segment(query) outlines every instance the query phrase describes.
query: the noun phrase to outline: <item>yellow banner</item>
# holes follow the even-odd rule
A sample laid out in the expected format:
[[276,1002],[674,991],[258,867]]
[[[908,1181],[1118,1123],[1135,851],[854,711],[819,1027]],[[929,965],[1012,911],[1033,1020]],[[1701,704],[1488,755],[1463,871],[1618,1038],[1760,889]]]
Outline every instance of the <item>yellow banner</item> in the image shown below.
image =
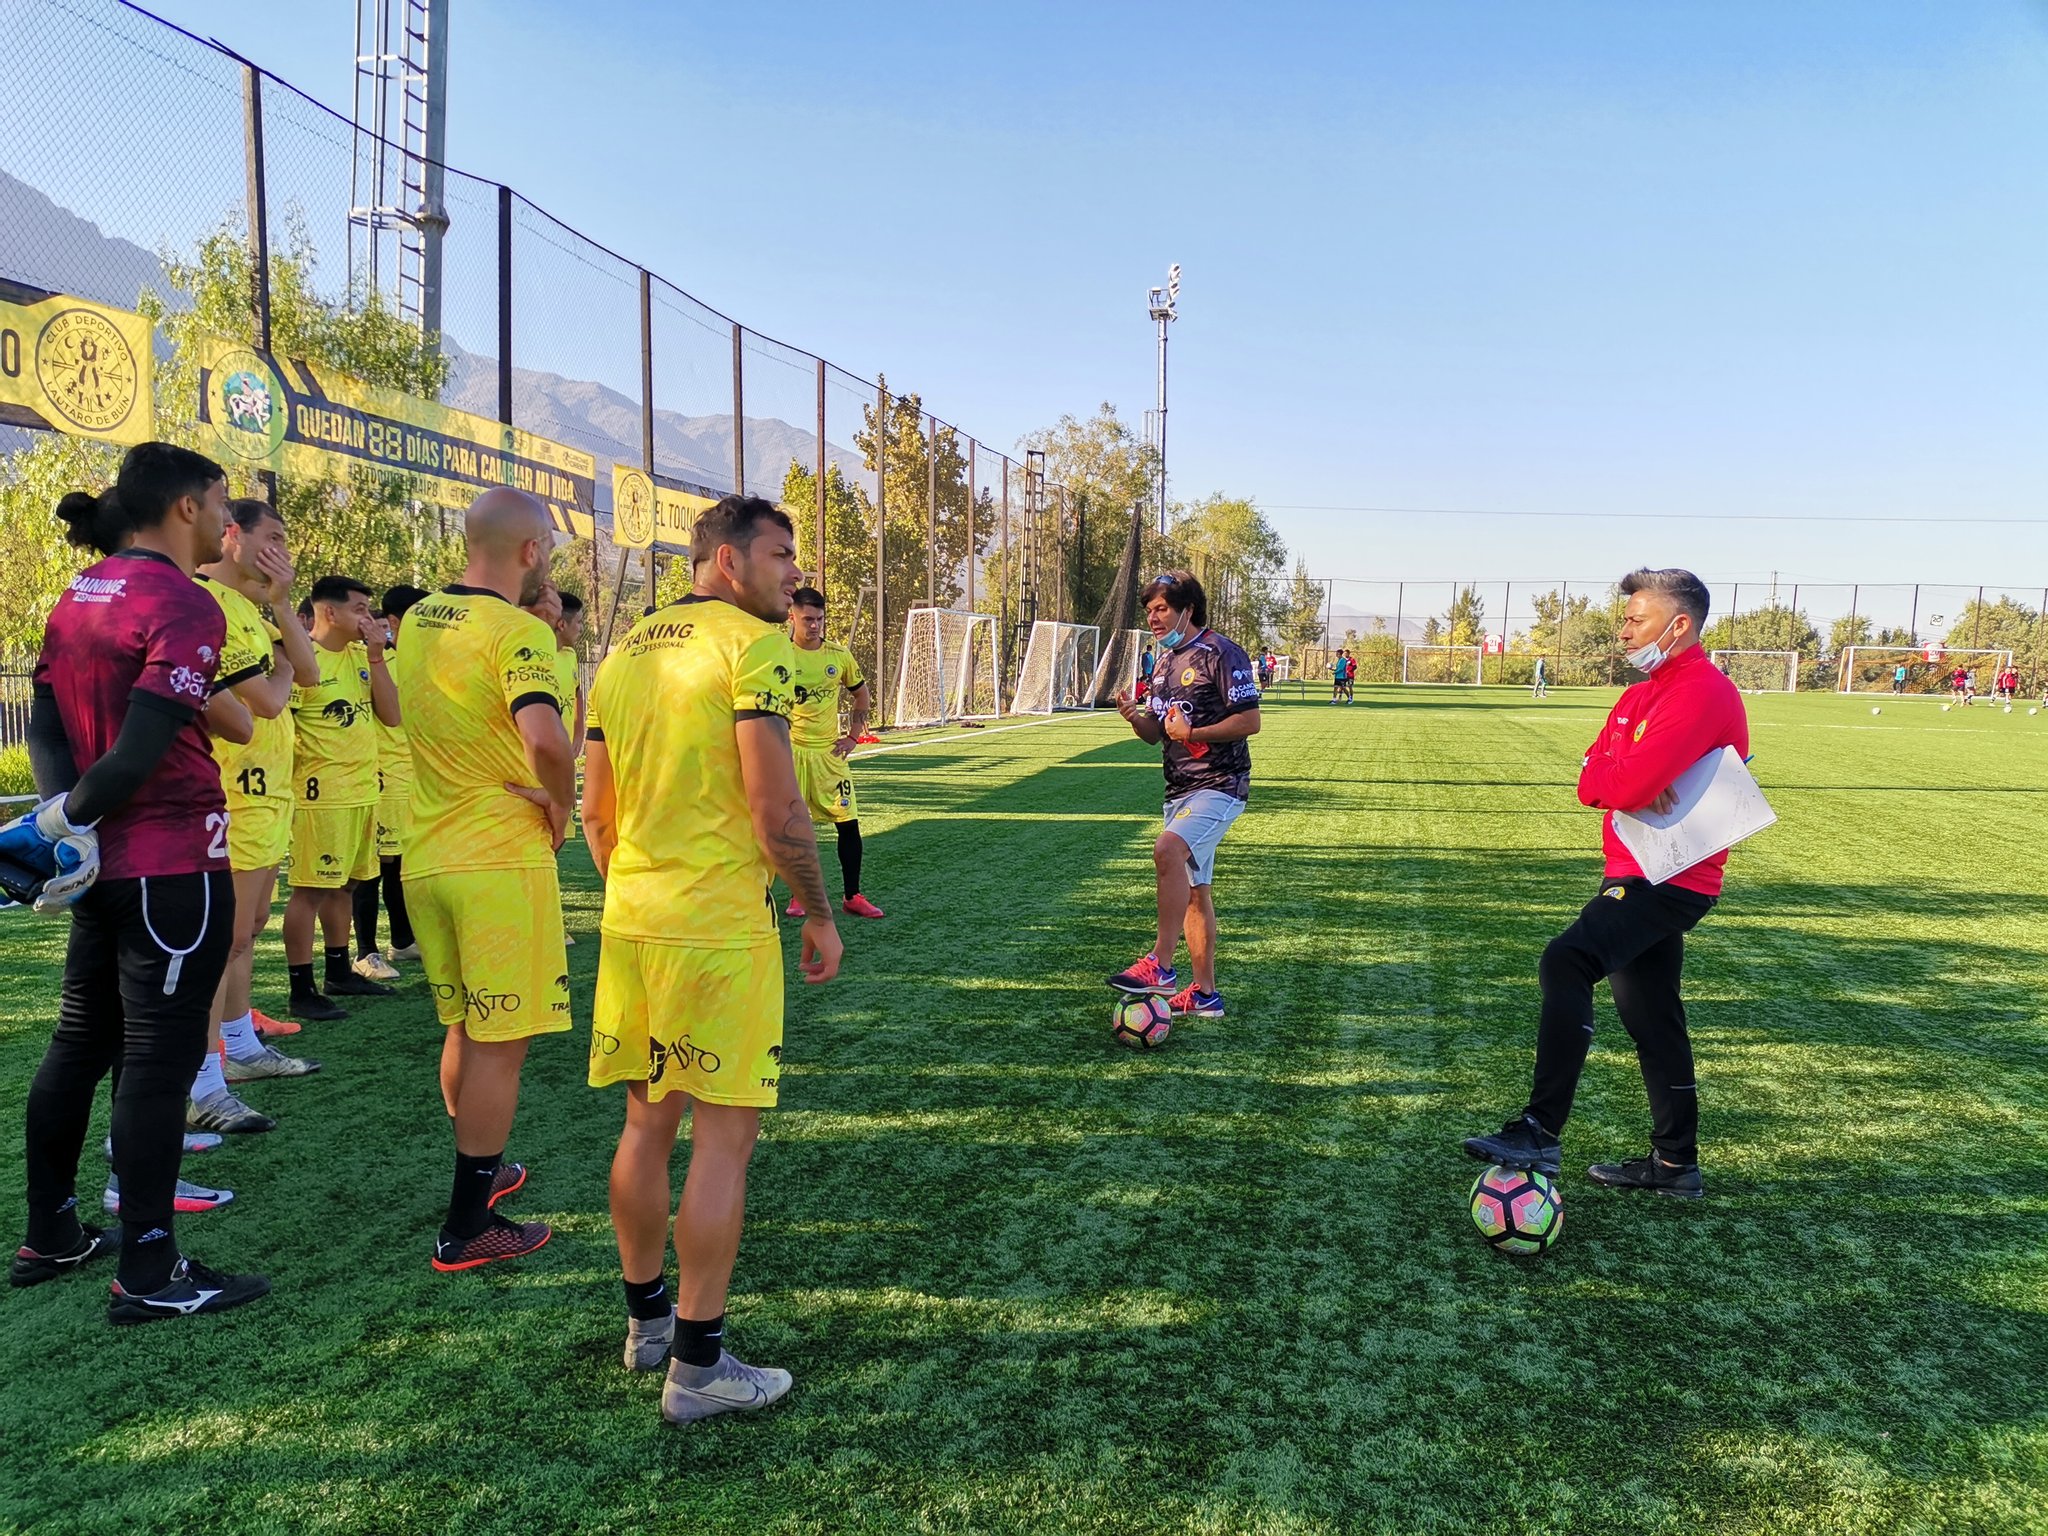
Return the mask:
[[614,462],[612,477],[612,541],[617,547],[643,549],[657,544],[672,549],[687,549],[696,517],[715,503],[715,498],[683,490],[663,477],[649,475],[642,469]]
[[[150,440],[154,435],[151,383],[153,323],[142,316],[61,294],[17,303],[0,292],[0,422],[130,445]],[[9,285],[7,292],[22,295],[33,292]]]
[[283,474],[332,475],[349,461],[418,478],[421,499],[462,507],[483,490],[503,484],[527,491],[545,504],[558,532],[589,534],[595,497],[595,459],[590,455],[505,424],[355,379],[318,363],[282,358],[217,337],[199,342],[199,420],[211,430],[206,444],[225,462],[257,465]]

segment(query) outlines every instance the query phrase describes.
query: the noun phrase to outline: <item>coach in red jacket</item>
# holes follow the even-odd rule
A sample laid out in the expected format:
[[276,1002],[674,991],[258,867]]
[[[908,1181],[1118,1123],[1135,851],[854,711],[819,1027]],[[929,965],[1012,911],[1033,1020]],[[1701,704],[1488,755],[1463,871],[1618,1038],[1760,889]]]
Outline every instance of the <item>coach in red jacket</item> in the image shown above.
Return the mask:
[[1538,969],[1542,996],[1532,1094],[1525,1111],[1496,1134],[1467,1139],[1464,1150],[1483,1161],[1557,1174],[1561,1164],[1561,1136],[1594,1032],[1593,988],[1607,977],[1620,1020],[1635,1044],[1652,1112],[1651,1156],[1589,1168],[1593,1183],[1691,1198],[1704,1194],[1697,1156],[1697,1089],[1681,989],[1685,934],[1714,907],[1722,888],[1725,851],[1652,886],[1614,831],[1614,811],[1668,810],[1673,779],[1707,754],[1731,745],[1748,758],[1748,726],[1739,691],[1698,645],[1710,602],[1706,587],[1689,571],[1641,569],[1619,584],[1627,600],[1620,634],[1631,664],[1648,676],[1623,692],[1584,760],[1577,787],[1582,804],[1604,810],[1604,876],[1599,890],[1574,923],[1547,946]]

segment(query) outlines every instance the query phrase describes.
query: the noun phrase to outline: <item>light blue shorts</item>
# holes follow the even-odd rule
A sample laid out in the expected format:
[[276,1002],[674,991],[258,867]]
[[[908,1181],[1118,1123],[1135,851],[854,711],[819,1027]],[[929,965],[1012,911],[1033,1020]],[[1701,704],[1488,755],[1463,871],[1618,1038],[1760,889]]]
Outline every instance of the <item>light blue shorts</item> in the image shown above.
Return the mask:
[[1166,802],[1164,809],[1164,826],[1186,844],[1189,850],[1188,865],[1191,886],[1211,886],[1216,849],[1224,835],[1246,807],[1245,801],[1218,790],[1197,790]]

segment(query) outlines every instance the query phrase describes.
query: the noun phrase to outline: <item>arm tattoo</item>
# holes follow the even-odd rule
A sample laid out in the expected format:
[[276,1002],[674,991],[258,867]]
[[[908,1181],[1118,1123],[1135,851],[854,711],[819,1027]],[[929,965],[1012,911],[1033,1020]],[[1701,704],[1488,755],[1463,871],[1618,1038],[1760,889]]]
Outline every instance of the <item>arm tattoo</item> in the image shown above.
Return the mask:
[[819,860],[815,828],[805,804],[799,800],[791,803],[782,826],[769,836],[772,862],[809,913],[829,915],[831,908]]

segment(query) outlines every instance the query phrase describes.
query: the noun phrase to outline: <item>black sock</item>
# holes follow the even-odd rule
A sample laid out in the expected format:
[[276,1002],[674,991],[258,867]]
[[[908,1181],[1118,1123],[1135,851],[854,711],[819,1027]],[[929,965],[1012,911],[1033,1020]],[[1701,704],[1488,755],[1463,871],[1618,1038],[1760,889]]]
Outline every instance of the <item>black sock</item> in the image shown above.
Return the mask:
[[37,1253],[46,1256],[69,1252],[77,1246],[83,1235],[77,1213],[77,1202],[74,1195],[52,1209],[30,1202],[26,1246]]
[[313,965],[309,962],[304,964],[293,964],[288,966],[290,981],[290,993],[294,1000],[318,994],[318,989],[313,982]]
[[723,1347],[725,1316],[722,1312],[714,1319],[699,1321],[678,1317],[672,1352],[673,1357],[693,1366],[708,1367],[716,1364]]
[[152,1293],[163,1289],[169,1282],[179,1254],[177,1245],[168,1227],[123,1221],[123,1247],[119,1258],[117,1278],[123,1289],[132,1295]]
[[402,885],[402,859],[393,859],[383,865],[382,882],[384,906],[388,915],[391,939],[394,948],[403,949],[411,947],[414,941]]
[[357,955],[366,955],[377,949],[378,883],[373,879],[359,882],[350,896]]
[[647,1282],[622,1281],[629,1314],[633,1319],[643,1321],[659,1319],[669,1313],[671,1306],[663,1275],[658,1275]]
[[490,1220],[489,1197],[496,1174],[502,1163],[502,1153],[485,1156],[469,1156],[458,1151],[456,1155],[454,1179],[445,1227],[450,1235],[465,1240],[479,1235],[488,1227]]
[[861,893],[861,874],[863,847],[858,819],[837,824],[837,853],[842,872],[844,896],[848,899]]
[[338,946],[329,945],[324,947],[326,980],[330,983],[346,978],[352,974],[350,963],[349,946],[345,943]]

